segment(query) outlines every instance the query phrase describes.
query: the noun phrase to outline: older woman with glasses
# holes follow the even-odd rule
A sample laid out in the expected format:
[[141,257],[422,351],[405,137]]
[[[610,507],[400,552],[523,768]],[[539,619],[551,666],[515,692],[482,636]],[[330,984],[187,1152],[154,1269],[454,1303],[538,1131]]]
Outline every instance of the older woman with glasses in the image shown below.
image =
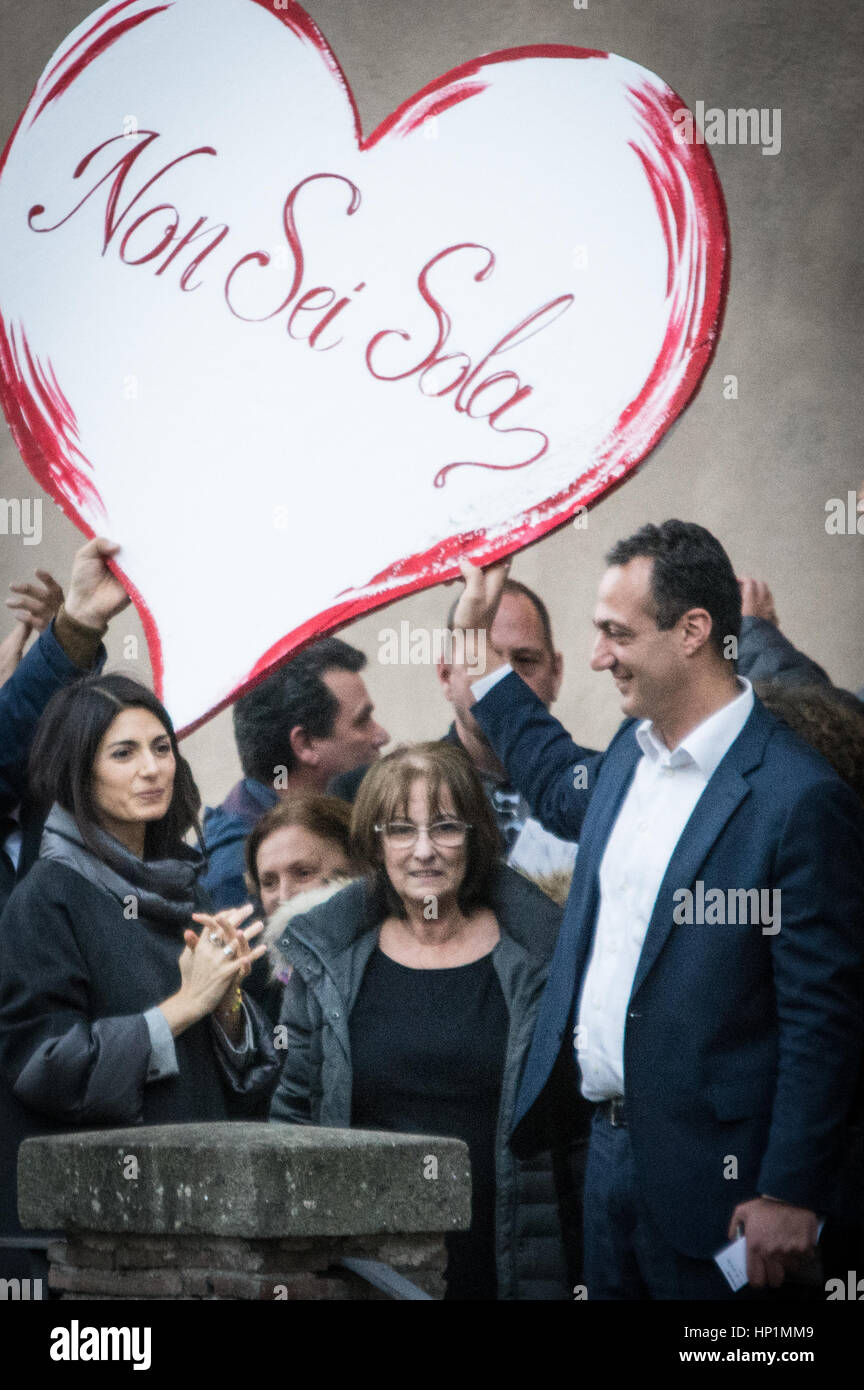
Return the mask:
[[278,947],[293,967],[280,1018],[285,1059],[270,1118],[286,1121],[458,1137],[469,1145],[472,1174],[471,1230],[448,1236],[447,1297],[457,1299],[566,1297],[564,1267],[550,1174],[543,1162],[518,1163],[506,1145],[517,1090],[561,910],[530,883],[499,863],[498,829],[481,784],[463,751],[442,742],[399,749],[370,768],[359,790],[352,818],[353,848],[370,873],[314,907],[292,915]]

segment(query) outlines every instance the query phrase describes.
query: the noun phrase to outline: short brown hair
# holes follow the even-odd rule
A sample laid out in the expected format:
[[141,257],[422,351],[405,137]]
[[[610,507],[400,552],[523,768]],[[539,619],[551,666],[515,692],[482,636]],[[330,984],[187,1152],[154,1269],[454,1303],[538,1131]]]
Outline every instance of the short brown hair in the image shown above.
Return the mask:
[[496,821],[482,785],[470,760],[461,748],[447,742],[431,742],[399,747],[372,765],[361,783],[352,814],[352,839],[356,855],[376,880],[394,913],[404,917],[405,910],[384,869],[380,838],[374,827],[407,812],[411,786],[418,777],[426,777],[428,784],[431,815],[442,815],[441,797],[442,787],[451,794],[456,815],[470,825],[466,845],[467,869],[458,896],[459,908],[465,912],[490,903],[491,879],[499,858],[500,842]]
[[251,892],[260,896],[260,883],[257,870],[257,854],[264,841],[273,833],[283,828],[300,827],[320,838],[339,846],[352,864],[353,858],[351,851],[351,807],[339,798],[317,794],[309,794],[287,798],[276,805],[259,820],[246,840],[245,853],[246,882]]
[[730,559],[720,542],[705,527],[671,518],[660,525],[645,524],[631,536],[617,542],[605,556],[607,565],[623,567],[635,558],[651,558],[650,594],[654,605],[656,627],[663,632],[672,629],[686,612],[697,607],[707,611],[712,622],[709,640],[715,656],[726,661],[726,637],[740,634],[742,605],[740,589]]

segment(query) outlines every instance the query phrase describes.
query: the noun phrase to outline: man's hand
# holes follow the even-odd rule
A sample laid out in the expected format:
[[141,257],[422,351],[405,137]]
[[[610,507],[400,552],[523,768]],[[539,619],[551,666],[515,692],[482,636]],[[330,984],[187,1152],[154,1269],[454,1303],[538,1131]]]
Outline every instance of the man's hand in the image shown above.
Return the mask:
[[130,599],[120,582],[109,569],[106,561],[119,552],[120,546],[102,538],[94,538],[78,551],[74,560],[64,608],[69,617],[83,626],[103,633],[111,619],[129,604]]
[[818,1218],[812,1211],[766,1197],[760,1197],[738,1205],[732,1215],[728,1234],[730,1240],[735,1239],[741,1227],[746,1238],[747,1278],[753,1288],[762,1288],[767,1284],[775,1288],[780,1287],[788,1273],[795,1271],[801,1263],[815,1248],[818,1236]]
[[488,632],[495,618],[511,563],[509,558],[491,565],[484,570],[463,558],[458,562],[466,585],[454,611],[453,626],[460,629],[484,629]]
[[453,629],[474,633],[473,651],[486,654],[483,663],[467,672],[472,680],[490,673],[505,663],[501,654],[492,646],[490,634],[510,568],[510,558],[494,564],[483,570],[464,559],[458,561],[466,584],[454,611]]
[[10,590],[19,597],[6,600],[6,606],[12,610],[20,622],[32,629],[44,631],[55,617],[63,601],[63,590],[47,570],[36,569],[35,576],[39,583],[31,582],[9,585]]
[[48,571],[37,569],[34,574],[39,582],[27,582],[20,584],[10,584],[9,589],[19,597],[6,599],[6,605],[15,614],[16,620],[13,630],[0,644],[0,686],[9,679],[23,656],[24,648],[33,631],[44,631],[56,615],[63,601],[63,591]]
[[741,592],[742,606],[742,616],[749,616],[763,619],[771,623],[779,628],[779,622],[774,605],[773,595],[765,582],[748,577],[738,581]]

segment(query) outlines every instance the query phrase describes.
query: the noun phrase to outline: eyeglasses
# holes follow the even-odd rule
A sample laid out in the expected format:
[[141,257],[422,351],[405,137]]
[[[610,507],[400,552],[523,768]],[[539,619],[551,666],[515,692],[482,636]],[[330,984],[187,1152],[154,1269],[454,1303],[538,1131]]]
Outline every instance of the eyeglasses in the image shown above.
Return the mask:
[[374,830],[383,836],[390,845],[397,849],[407,849],[415,844],[421,830],[426,829],[433,844],[442,849],[457,848],[463,844],[471,825],[455,819],[443,819],[428,825],[417,825],[409,821],[392,821],[383,825],[375,825]]

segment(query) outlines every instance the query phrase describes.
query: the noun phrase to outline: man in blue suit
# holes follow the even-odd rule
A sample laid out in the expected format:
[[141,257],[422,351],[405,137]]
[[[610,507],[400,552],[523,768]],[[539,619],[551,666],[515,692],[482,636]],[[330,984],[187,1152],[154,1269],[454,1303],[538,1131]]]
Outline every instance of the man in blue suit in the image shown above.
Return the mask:
[[597,597],[592,668],[613,675],[626,719],[604,753],[579,747],[525,684],[497,659],[488,637],[507,563],[482,572],[468,565],[454,625],[487,631],[487,674],[474,684],[473,714],[538,819],[554,834],[580,842],[575,874],[517,1103],[513,1147],[521,1156],[568,1141],[591,1118],[585,1193],[585,1282],[589,1298],[720,1298],[732,1296],[712,1257],[737,1231],[745,1234],[750,1289],[777,1288],[815,1248],[820,1217],[833,1208],[845,1126],[860,1065],[864,1024],[864,806],[823,760],[765,710],[733,664],[741,611],[739,586],[723,546],[701,526],[668,520],[614,546]]

